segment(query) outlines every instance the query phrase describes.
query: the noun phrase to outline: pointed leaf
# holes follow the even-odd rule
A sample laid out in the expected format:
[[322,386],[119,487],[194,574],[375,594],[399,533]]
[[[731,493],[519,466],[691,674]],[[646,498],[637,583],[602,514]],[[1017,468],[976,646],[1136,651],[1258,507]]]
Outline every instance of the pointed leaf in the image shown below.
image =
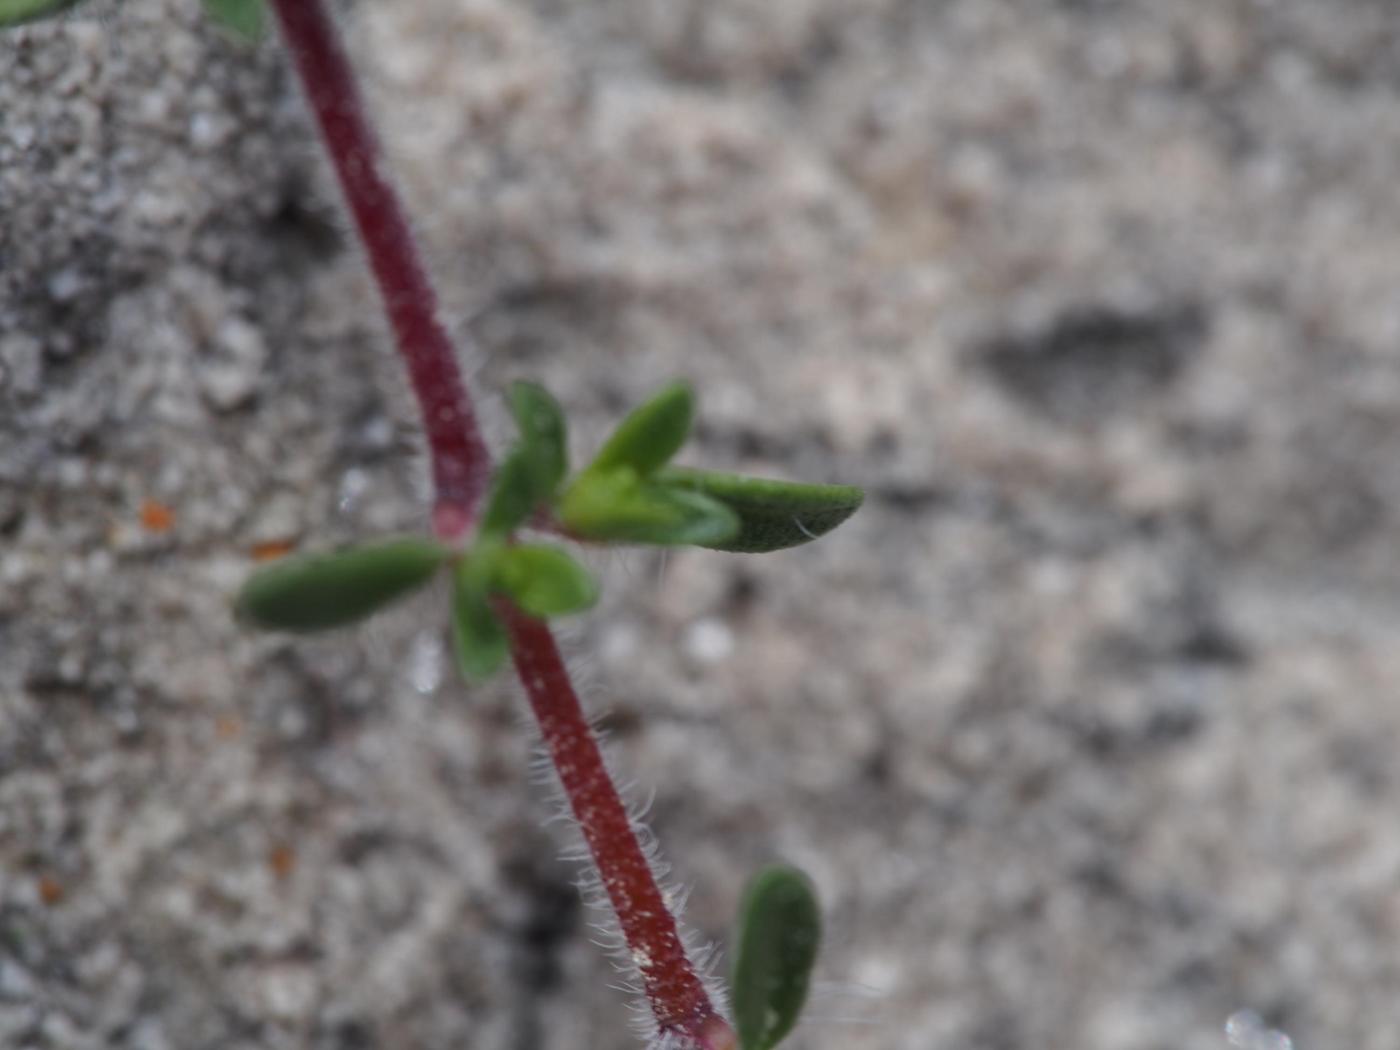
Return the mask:
[[688,384],[676,382],[665,387],[645,403],[634,410],[622,421],[587,469],[591,472],[609,472],[623,467],[630,468],[642,479],[665,465],[683,445],[691,428],[694,406],[694,396]]
[[491,607],[488,587],[497,562],[497,549],[488,546],[465,557],[459,562],[454,578],[453,613],[453,643],[455,659],[462,677],[471,684],[487,680],[500,669],[508,657],[508,638],[504,627]]
[[563,471],[550,463],[547,458],[536,455],[539,449],[518,445],[506,456],[495,474],[482,518],[481,533],[498,540],[505,538],[528,521],[538,507],[551,501]]
[[764,868],[750,880],[740,912],[735,961],[732,972],[732,984],[735,1025],[742,1050],[772,1050],[793,1028],[804,1004],[821,937],[821,918],[811,883],[801,871],[781,864]]
[[501,553],[494,577],[495,586],[506,593],[521,610],[535,617],[561,616],[583,611],[596,603],[599,594],[598,587],[592,576],[565,551],[546,545],[519,545],[510,547]]
[[574,535],[587,539],[667,545],[714,545],[735,534],[739,527],[739,520],[725,505],[700,493],[651,485],[640,482],[632,471],[625,469],[606,474],[587,473],[579,477],[565,493],[558,506],[559,521]]
[[427,582],[442,564],[448,553],[439,544],[427,539],[403,538],[328,553],[288,557],[253,573],[236,598],[236,613],[245,623],[265,629],[307,632],[339,627],[364,618]]
[[536,483],[542,491],[542,499],[549,498],[567,473],[567,426],[561,409],[557,402],[541,385],[528,382],[516,382],[510,388],[509,395],[511,410],[521,434],[520,447],[526,451]]
[[481,523],[481,534],[498,540],[503,539],[527,521],[543,498],[537,473],[533,469],[528,457],[522,450],[517,448],[507,455],[496,472]]
[[67,8],[75,5],[81,0],[0,0],[0,28],[16,25],[57,14]]
[[513,385],[510,394],[512,412],[520,429],[520,437],[497,471],[482,519],[482,533],[497,539],[503,539],[526,522],[540,504],[550,502],[567,469],[566,434],[564,420],[557,404],[541,386],[521,382]]
[[719,542],[699,544],[721,550],[751,553],[773,551],[806,543],[832,530],[852,515],[862,504],[864,495],[861,489],[849,486],[798,483],[675,467],[670,467],[656,475],[656,484],[703,494],[724,504],[738,517],[740,528]]
[[225,27],[248,41],[255,41],[260,38],[265,24],[264,0],[204,0],[205,8],[214,19]]

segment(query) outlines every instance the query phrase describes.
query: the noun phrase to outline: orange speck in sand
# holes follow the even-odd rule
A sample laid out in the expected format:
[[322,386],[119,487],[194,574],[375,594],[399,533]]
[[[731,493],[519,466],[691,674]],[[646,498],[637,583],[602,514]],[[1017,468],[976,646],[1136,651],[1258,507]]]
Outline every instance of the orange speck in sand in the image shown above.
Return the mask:
[[140,518],[142,526],[148,531],[155,533],[166,533],[175,525],[175,515],[172,509],[166,505],[152,500],[148,500],[142,503],[140,511]]
[[288,844],[278,844],[273,846],[268,855],[268,863],[273,875],[279,879],[287,879],[292,873],[296,864],[296,853]]
[[41,901],[47,906],[55,906],[63,900],[65,893],[63,886],[53,876],[45,875],[38,879],[38,891]]
[[258,562],[264,562],[283,557],[293,550],[294,544],[290,541],[278,540],[258,543],[251,548],[251,557]]
[[217,736],[222,740],[233,740],[241,736],[243,729],[243,722],[238,718],[231,715],[224,715],[217,719],[215,728]]

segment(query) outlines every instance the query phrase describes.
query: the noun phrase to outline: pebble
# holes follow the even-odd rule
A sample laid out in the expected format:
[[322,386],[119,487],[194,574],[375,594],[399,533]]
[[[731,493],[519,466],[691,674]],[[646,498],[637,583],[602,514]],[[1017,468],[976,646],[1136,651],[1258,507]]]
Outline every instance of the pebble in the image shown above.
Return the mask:
[[227,319],[220,325],[209,353],[201,359],[198,376],[201,392],[212,407],[221,412],[229,412],[245,406],[257,391],[267,356],[267,348],[260,330],[248,321],[235,317]]
[[682,644],[687,655],[698,664],[708,665],[722,663],[732,655],[735,647],[735,638],[729,626],[718,618],[705,618],[690,624],[684,632]]

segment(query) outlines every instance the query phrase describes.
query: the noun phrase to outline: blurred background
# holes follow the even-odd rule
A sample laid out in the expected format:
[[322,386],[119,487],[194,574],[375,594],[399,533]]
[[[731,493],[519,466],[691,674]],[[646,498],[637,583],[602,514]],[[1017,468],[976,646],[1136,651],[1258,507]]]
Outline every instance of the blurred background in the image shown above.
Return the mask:
[[[404,0],[342,8],[345,28],[497,445],[510,439],[499,391],[513,377],[539,378],[567,405],[581,458],[630,404],[678,374],[697,384],[701,418],[688,463],[867,487],[866,509],[817,545],[773,556],[593,554],[606,598],[566,630],[571,660],[610,733],[619,778],[636,782],[702,934],[722,940],[747,873],[777,856],[810,870],[830,916],[819,991],[794,1050],[1390,1050],[1400,967],[1400,646],[1400,131],[1400,20],[1386,0],[592,0]],[[231,621],[227,599],[259,559],[426,525],[426,474],[416,419],[278,44],[239,45],[203,19],[194,0],[96,0],[67,19],[0,37],[0,1046],[20,1048],[621,1050],[637,1046],[540,790],[528,780],[532,737],[513,683],[465,691],[444,659],[442,598],[426,597],[362,628],[308,641],[248,636]]]

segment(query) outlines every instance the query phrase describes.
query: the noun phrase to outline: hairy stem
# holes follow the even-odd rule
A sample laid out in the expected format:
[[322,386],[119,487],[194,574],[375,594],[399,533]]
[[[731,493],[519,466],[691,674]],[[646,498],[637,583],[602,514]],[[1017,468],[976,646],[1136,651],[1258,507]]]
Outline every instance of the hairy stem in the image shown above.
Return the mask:
[[435,490],[434,526],[442,538],[455,539],[466,532],[490,477],[490,460],[448,336],[438,316],[437,299],[420,258],[410,226],[382,166],[382,159],[349,63],[323,0],[274,0],[278,19],[380,290],[399,353],[407,369],[421,412],[430,452]]
[[[381,167],[380,156],[349,64],[323,0],[271,0],[374,273],[421,412],[431,457],[435,491],[434,528],[443,539],[458,539],[471,527],[490,478],[491,462],[447,333],[438,319],[436,299],[399,200]],[[733,1050],[736,1044],[730,1026],[717,1014],[688,956],[588,725],[553,636],[545,624],[505,608],[515,663],[575,816],[579,822],[639,972],[660,1033],[687,1040],[698,1050]]]
[[616,913],[661,1034],[683,1036],[710,1050],[733,1045],[726,1026],[717,1016],[700,979],[686,955],[679,932],[631,826],[631,822],[608,773],[595,736],[587,722],[556,645],[546,625],[503,604],[515,663],[569,802],[597,864],[602,885]]

